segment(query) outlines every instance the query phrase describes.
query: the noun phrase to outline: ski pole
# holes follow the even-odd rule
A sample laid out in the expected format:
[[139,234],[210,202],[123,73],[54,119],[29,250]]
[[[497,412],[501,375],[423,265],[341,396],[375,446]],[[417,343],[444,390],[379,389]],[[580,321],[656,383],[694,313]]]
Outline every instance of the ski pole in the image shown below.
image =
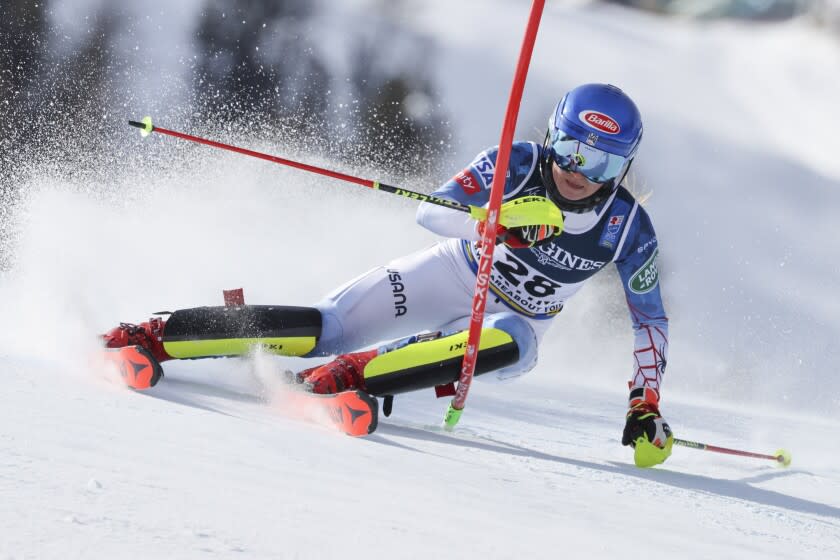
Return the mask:
[[366,187],[433,204],[472,214],[479,219],[483,218],[484,209],[479,207],[466,205],[455,201],[429,195],[342,173],[260,152],[239,147],[152,125],[151,117],[145,117],[141,122],[129,120],[128,124],[141,130],[141,134],[145,136],[154,132],[225,150],[322,175],[342,180]]
[[781,466],[788,467],[791,463],[792,458],[789,451],[782,449],[777,450],[774,455],[763,454],[715,446],[703,443],[674,438],[674,444],[695,449],[733,455],[754,458],[771,460],[775,461]]
[[[484,207],[462,204],[457,201],[425,194],[346,174],[256,151],[154,126],[150,117],[145,117],[140,122],[129,120],[129,125],[140,129],[141,135],[145,137],[154,132],[210,146],[341,180],[385,192],[467,213],[477,221],[486,221],[488,212]],[[510,201],[503,206],[497,221],[506,227],[516,227],[545,224],[552,225],[562,230],[563,226],[563,216],[557,207],[545,197],[529,196]]]
[[443,424],[445,430],[452,431],[460,419],[475,370],[479,350],[488,290],[489,286],[501,204],[505,188],[506,177],[513,138],[525,81],[539,26],[545,0],[533,0],[507,105],[496,164],[496,169],[491,186],[486,221],[482,237],[482,252],[476,273],[476,280],[467,345],[463,360],[456,393],[447,409]]

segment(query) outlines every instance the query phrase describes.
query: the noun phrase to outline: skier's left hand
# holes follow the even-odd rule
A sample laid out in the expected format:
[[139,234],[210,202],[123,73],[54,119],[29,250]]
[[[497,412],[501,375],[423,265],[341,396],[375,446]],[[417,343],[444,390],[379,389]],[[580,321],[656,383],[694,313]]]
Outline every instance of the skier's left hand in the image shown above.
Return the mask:
[[642,467],[648,467],[662,463],[670,456],[673,443],[673,435],[668,424],[660,414],[656,403],[641,401],[633,404],[628,411],[626,417],[626,422],[622,438],[622,445],[634,447],[634,459],[637,466]]

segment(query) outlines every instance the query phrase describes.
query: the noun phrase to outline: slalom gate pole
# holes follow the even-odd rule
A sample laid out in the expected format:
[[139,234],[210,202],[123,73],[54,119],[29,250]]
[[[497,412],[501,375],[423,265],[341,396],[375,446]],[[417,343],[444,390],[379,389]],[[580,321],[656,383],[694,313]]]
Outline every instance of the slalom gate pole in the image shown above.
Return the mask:
[[476,208],[455,201],[429,195],[342,173],[276,156],[215,141],[184,133],[166,129],[153,125],[150,117],[145,117],[141,122],[129,120],[128,124],[141,130],[141,134],[145,136],[154,132],[221,149],[291,167],[333,178],[381,191],[428,203],[437,205],[472,214]]
[[674,438],[674,444],[695,449],[708,451],[725,454],[776,461],[781,466],[788,467],[791,463],[792,458],[790,453],[783,449],[778,450],[774,455],[762,454],[720,447],[697,442]]
[[476,275],[476,281],[467,346],[463,360],[457,390],[448,408],[444,421],[444,429],[451,432],[458,422],[463,411],[475,369],[478,354],[491,272],[500,207],[503,196],[512,143],[525,81],[544,5],[545,0],[533,0],[531,10],[516,69],[505,116],[489,201],[486,220],[481,241],[482,251]]

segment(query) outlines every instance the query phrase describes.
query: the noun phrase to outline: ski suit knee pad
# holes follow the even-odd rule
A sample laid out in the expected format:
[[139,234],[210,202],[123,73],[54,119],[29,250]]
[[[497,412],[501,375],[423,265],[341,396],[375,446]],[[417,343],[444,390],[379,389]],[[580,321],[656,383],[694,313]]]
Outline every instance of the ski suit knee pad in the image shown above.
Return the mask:
[[233,307],[202,307],[178,310],[171,314],[165,324],[162,339],[164,349],[172,358],[189,359],[211,357],[238,356],[247,354],[257,347],[268,353],[287,356],[301,356],[310,352],[315,346],[321,334],[322,317],[316,308],[284,306],[242,305]]
[[[468,338],[468,330],[425,340],[420,336],[396,343],[396,347],[387,348],[365,366],[363,373],[365,387],[369,393],[378,396],[391,395],[451,383],[459,378]],[[475,374],[479,375],[511,365],[519,359],[518,346],[512,337],[503,330],[485,327],[482,332]]]
[[[519,357],[517,361],[511,364],[493,371],[490,375],[486,375],[481,378],[481,382],[504,382],[510,379],[521,376],[532,370],[537,365],[538,357],[539,335],[529,320],[516,313],[504,311],[495,313],[485,316],[484,327],[499,329],[510,335],[518,347]],[[463,317],[440,327],[443,332],[451,332],[468,328],[470,317]]]
[[535,331],[526,319],[516,313],[508,312],[502,312],[487,316],[483,325],[501,330],[509,334],[516,343],[519,350],[518,360],[514,363],[494,371],[489,375],[483,377],[481,382],[492,381],[505,381],[525,374],[533,369],[537,365],[539,340]]

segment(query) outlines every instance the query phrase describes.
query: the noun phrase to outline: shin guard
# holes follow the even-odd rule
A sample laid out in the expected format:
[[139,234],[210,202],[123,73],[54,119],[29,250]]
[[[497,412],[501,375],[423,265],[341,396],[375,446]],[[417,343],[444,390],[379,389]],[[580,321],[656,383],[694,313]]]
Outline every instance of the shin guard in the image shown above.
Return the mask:
[[[372,359],[364,368],[364,382],[367,390],[371,395],[382,396],[391,395],[454,382],[459,378],[464,354],[467,345],[468,331],[461,331],[450,335],[405,345],[394,350],[383,353]],[[515,363],[519,357],[519,351],[516,343],[508,333],[496,328],[483,328],[475,376],[499,369]]]
[[303,307],[247,305],[232,307],[201,307],[175,311],[166,322],[162,339],[164,349],[173,358],[186,359],[245,355],[257,347],[268,353],[289,356],[303,356],[314,348],[321,333],[321,315],[318,309]]

